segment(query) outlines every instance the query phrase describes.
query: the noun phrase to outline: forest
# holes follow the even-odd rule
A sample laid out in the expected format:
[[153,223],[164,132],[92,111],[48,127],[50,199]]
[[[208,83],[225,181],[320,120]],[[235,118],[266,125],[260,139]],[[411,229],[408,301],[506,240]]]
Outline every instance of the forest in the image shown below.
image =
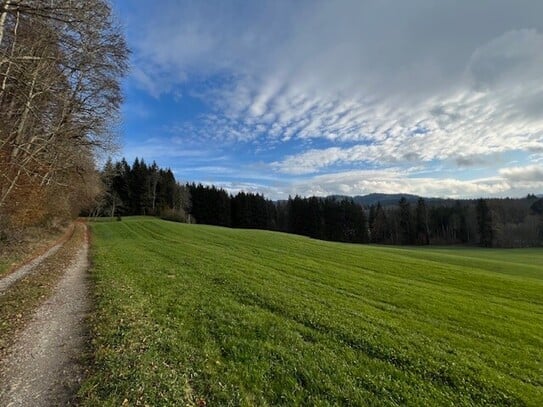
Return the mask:
[[131,166],[124,159],[114,163],[109,159],[100,175],[105,188],[99,203],[89,215],[98,216],[152,215],[175,221],[213,225],[236,228],[271,230],[302,235],[318,239],[354,243],[369,243],[399,245],[447,245],[456,244],[477,245],[485,247],[530,247],[543,245],[543,199],[533,195],[517,199],[442,200],[419,197],[413,202],[414,196],[402,197],[395,203],[360,205],[353,198],[336,196],[324,197],[290,197],[286,200],[273,201],[260,194],[244,192],[233,194],[215,186],[191,183],[183,184],[177,182],[171,170],[159,168],[156,163],[148,164],[142,159],[137,158]]

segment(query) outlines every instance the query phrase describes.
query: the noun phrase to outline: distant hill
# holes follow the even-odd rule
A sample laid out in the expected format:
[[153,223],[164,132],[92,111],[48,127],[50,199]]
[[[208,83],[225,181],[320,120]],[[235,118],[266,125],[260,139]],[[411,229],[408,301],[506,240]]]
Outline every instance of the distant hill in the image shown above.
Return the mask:
[[[399,200],[403,197],[411,204],[416,204],[418,200],[421,196],[410,194],[401,194],[372,193],[365,195],[358,195],[354,196],[342,195],[331,195],[327,198],[333,198],[337,200],[348,199],[353,199],[355,203],[366,207],[380,203],[385,207],[394,206],[398,205]],[[476,200],[476,198],[463,198],[456,199],[450,198],[422,197],[427,205],[432,206],[440,205],[451,206],[458,202],[468,202]],[[535,194],[534,196],[538,198],[543,198],[543,194]],[[486,198],[490,200],[502,200],[505,198]],[[278,200],[277,203],[286,203],[288,200]],[[514,199],[526,199],[524,196],[519,198],[511,198]]]
[[[364,195],[351,196],[339,195],[335,195],[329,196],[338,200],[345,199],[353,199],[355,203],[359,204],[366,207],[379,203],[385,207],[394,206],[398,205],[399,200],[403,197],[411,204],[416,204],[420,196],[411,194],[396,194],[374,193]],[[427,205],[432,206],[440,205],[441,206],[451,206],[458,202],[471,202],[475,199],[457,199],[447,198],[423,197]],[[526,197],[519,198],[488,198],[489,200],[518,199],[526,199]],[[543,198],[543,194],[537,194],[529,199]]]
[[352,197],[355,202],[364,206],[368,206],[379,203],[384,206],[397,205],[400,199],[403,197],[410,203],[416,203],[420,197],[416,195],[408,194],[393,194],[375,193],[365,195]]
[[[416,204],[420,196],[411,194],[396,194],[374,193],[371,194],[351,197],[339,195],[333,195],[332,198],[339,199],[352,198],[357,203],[364,206],[370,206],[379,203],[383,206],[394,206],[398,204],[399,201],[403,196],[410,204]],[[439,198],[430,198],[424,197],[427,204],[443,204],[455,202],[455,200]]]

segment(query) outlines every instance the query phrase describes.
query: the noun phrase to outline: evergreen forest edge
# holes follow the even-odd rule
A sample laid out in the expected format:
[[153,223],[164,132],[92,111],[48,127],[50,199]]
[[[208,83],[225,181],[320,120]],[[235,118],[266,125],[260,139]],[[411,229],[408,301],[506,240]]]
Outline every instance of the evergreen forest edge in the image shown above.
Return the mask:
[[192,183],[182,184],[177,182],[171,169],[163,169],[153,162],[150,166],[142,159],[136,158],[132,166],[125,159],[115,162],[108,160],[101,172],[103,192],[90,208],[82,214],[89,216],[105,216],[116,217],[136,215],[151,215],[174,221],[238,228],[271,230],[301,235],[323,240],[353,243],[367,243],[401,245],[443,245],[456,244],[477,245],[485,247],[530,247],[543,245],[543,199],[531,194],[524,198],[502,198],[463,200],[425,198],[406,195],[401,197],[396,203],[362,205],[350,197],[339,196],[319,197],[290,197],[286,200],[273,201],[258,193],[242,192],[231,194],[219,187]]

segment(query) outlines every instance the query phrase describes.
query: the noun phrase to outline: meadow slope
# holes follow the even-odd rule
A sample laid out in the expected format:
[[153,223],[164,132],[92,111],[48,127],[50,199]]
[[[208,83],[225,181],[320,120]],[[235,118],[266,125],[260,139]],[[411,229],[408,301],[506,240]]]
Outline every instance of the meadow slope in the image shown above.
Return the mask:
[[80,394],[84,405],[179,405],[341,405],[543,405],[543,250],[499,250],[375,247],[326,242],[278,233],[178,224],[152,219],[139,218],[93,223],[93,276],[96,292],[96,312],[92,324],[95,365]]

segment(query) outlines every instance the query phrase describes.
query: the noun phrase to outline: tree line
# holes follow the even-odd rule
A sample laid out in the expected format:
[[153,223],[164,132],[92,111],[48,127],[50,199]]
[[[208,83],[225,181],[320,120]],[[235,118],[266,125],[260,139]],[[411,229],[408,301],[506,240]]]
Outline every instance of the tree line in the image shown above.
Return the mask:
[[115,163],[108,161],[101,174],[105,189],[99,204],[95,209],[95,215],[117,216],[128,215],[154,215],[173,220],[237,228],[247,228],[280,231],[326,240],[355,243],[368,243],[402,245],[421,245],[468,244],[489,247],[522,247],[543,245],[543,200],[533,195],[520,199],[488,199],[447,201],[418,199],[414,204],[403,197],[394,205],[373,204],[365,207],[347,197],[291,197],[282,201],[272,201],[257,193],[240,192],[232,195],[223,189],[213,186],[192,183],[179,184],[170,169],[161,169],[154,163],[148,166],[143,159],[136,159],[131,167],[124,159]]
[[189,206],[188,189],[176,181],[174,175],[170,169],[160,169],[155,162],[149,165],[142,159],[136,158],[133,164],[129,165],[125,159],[114,163],[109,158],[100,174],[103,187],[93,208],[87,214],[91,216],[102,216],[145,215],[160,216],[174,220],[186,221],[186,210]]
[[323,199],[314,197],[308,198],[295,197],[281,202],[274,202],[259,194],[240,192],[234,195],[228,194],[225,190],[211,186],[197,185],[193,183],[188,185],[192,203],[190,212],[196,222],[207,224],[237,228],[246,228],[272,230],[303,235],[326,240],[365,243],[369,241],[366,225],[366,218],[363,208],[351,199],[337,200],[333,198]]

